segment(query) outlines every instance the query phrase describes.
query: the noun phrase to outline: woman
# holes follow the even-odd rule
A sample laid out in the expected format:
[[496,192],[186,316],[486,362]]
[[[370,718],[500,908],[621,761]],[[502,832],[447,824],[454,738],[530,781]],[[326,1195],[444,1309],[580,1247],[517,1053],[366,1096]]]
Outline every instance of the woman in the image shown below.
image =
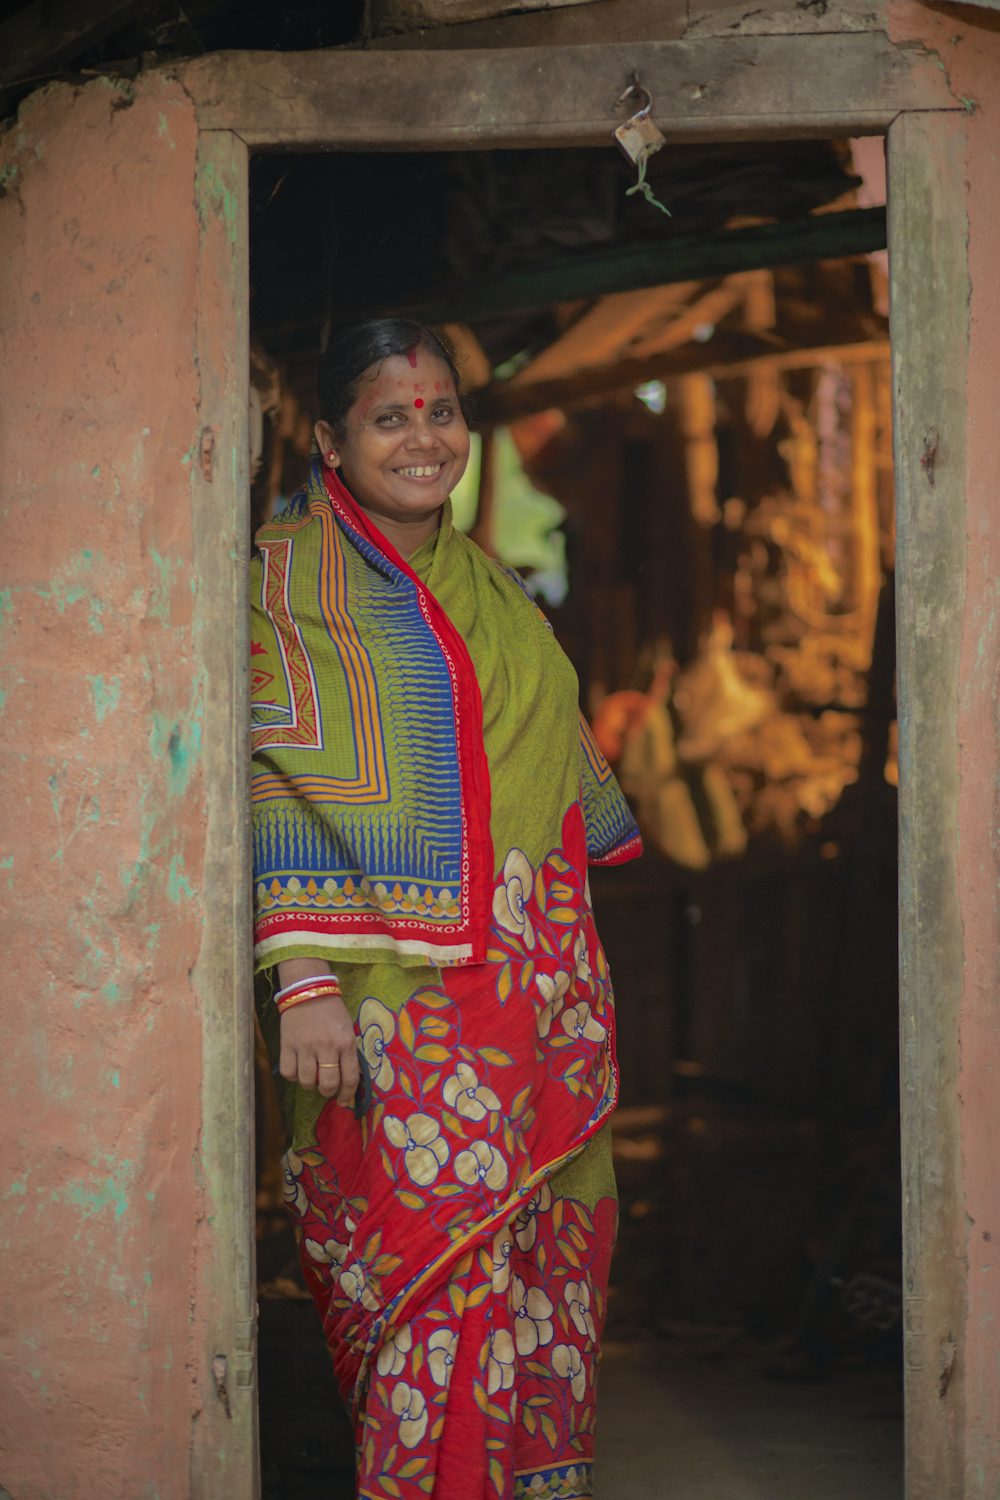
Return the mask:
[[[595,1370],[617,1211],[606,1124],[617,1098],[611,990],[590,907],[586,863],[616,864],[641,852],[637,830],[614,779],[578,713],[576,674],[518,580],[454,529],[448,497],[467,465],[469,437],[452,356],[432,333],[410,322],[383,319],[348,330],[331,345],[321,364],[319,450],[307,487],[259,535],[253,578],[255,937],[257,965],[273,979],[260,1019],[284,1080],[291,1141],[285,1176],[307,1278],[356,1427],[359,1495],[372,1500],[474,1500],[591,1495]],[[370,1094],[355,1110],[360,1055]]]

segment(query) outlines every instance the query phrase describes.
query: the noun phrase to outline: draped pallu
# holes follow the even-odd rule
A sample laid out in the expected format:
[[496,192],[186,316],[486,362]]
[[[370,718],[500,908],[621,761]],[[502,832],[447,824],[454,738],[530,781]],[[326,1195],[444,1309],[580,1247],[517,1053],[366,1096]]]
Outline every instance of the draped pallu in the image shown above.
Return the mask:
[[[255,953],[263,977],[284,957],[319,956],[334,965],[373,1079],[373,1105],[364,1119],[293,1085],[282,1089],[292,1145],[285,1158],[286,1189],[307,1278],[356,1427],[359,1495],[372,1500],[500,1500],[591,1495],[595,1372],[617,1208],[606,1125],[617,1097],[612,988],[590,908],[587,863],[622,863],[642,850],[631,814],[577,707],[576,674],[518,579],[454,529],[447,506],[436,536],[407,561],[398,555],[334,476],[317,464],[307,486],[259,536],[252,576]],[[278,1019],[267,983],[259,986],[259,1017],[270,1048],[277,1049]]]

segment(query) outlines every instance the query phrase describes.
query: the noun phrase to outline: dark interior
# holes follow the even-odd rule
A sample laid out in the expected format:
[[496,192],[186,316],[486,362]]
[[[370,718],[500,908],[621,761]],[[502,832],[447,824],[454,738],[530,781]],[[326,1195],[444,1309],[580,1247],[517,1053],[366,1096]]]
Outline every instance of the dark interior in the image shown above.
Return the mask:
[[[884,1468],[867,1497],[901,1494],[900,1247],[896,953],[896,812],[891,405],[884,257],[884,199],[867,155],[843,141],[667,147],[649,160],[649,183],[670,217],[630,188],[636,170],[614,149],[384,154],[262,155],[253,160],[251,298],[254,382],[261,413],[253,508],[258,522],[300,484],[310,449],[315,358],[330,327],[357,313],[401,312],[447,329],[475,401],[482,446],[467,525],[480,543],[522,569],[580,674],[581,700],[635,807],[648,847],[642,862],[591,876],[599,924],[616,982],[622,1091],[615,1138],[622,1216],[606,1339],[615,1383],[682,1360],[725,1407],[726,1372],[736,1369],[779,1410],[807,1387],[831,1403],[859,1392],[859,1431],[880,1428]],[[264,1084],[258,1098],[263,1458],[270,1497],[351,1495],[351,1446],[280,1204],[280,1129]],[[554,592],[511,519],[523,489],[559,508],[547,524],[561,578]]]

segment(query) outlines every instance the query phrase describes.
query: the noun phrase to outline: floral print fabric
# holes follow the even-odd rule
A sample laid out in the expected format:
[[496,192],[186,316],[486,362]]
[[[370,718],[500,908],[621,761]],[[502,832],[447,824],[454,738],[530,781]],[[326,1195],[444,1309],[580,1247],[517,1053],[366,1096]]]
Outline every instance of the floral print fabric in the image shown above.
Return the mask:
[[[594,1211],[544,1184],[528,1217],[524,1211],[499,1232],[491,1245],[463,1255],[444,1284],[382,1345],[359,1423],[359,1494],[369,1500],[424,1500],[427,1495],[477,1500],[488,1495],[514,1500],[572,1500],[591,1495],[598,1333],[604,1314],[607,1273],[614,1230],[615,1204],[605,1197]],[[458,1411],[460,1438],[449,1438],[448,1424]],[[530,1224],[530,1248],[523,1247]]]
[[[590,910],[582,813],[576,804],[565,817],[560,845],[534,868],[521,850],[510,850],[497,880],[487,964],[435,971],[439,983],[417,989],[397,1008],[373,994],[361,998],[355,1025],[373,1080],[373,1106],[362,1122],[332,1104],[321,1110],[312,1140],[286,1157],[286,1193],[298,1230],[307,1282],[320,1310],[342,1392],[354,1411],[359,1457],[359,1494],[371,1500],[503,1500],[590,1495],[595,1371],[616,1211],[610,1172],[587,1179],[588,1146],[611,1114],[617,1094],[611,983]],[[563,1169],[572,1162],[574,1194],[562,1191]]]

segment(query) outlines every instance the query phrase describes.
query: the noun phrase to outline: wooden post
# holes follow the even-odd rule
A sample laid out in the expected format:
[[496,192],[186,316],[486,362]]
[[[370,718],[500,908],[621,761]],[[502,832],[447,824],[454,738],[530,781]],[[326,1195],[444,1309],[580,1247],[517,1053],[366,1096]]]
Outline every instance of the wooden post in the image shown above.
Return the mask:
[[196,356],[201,380],[202,461],[192,476],[198,594],[196,633],[197,668],[205,677],[204,756],[208,815],[206,873],[202,902],[202,948],[192,977],[201,1000],[203,1029],[202,1132],[199,1162],[206,1205],[198,1252],[199,1295],[211,1342],[197,1353],[205,1362],[204,1383],[211,1395],[193,1425],[191,1500],[258,1495],[254,1206],[254,1049],[251,952],[249,781],[249,666],[248,549],[249,529],[248,152],[240,139],[229,131],[202,132],[199,143],[197,197],[201,228]]
[[962,1346],[965,1306],[958,1097],[959,1031],[963,975],[963,938],[957,881],[958,817],[958,691],[963,612],[965,509],[965,386],[968,352],[968,286],[963,119],[915,113],[901,115],[889,131],[890,310],[894,381],[894,444],[897,499],[897,613],[900,761],[900,877],[901,1089],[904,1213],[905,1378],[907,1431],[906,1500],[958,1500],[965,1494],[962,1463],[964,1381]]

